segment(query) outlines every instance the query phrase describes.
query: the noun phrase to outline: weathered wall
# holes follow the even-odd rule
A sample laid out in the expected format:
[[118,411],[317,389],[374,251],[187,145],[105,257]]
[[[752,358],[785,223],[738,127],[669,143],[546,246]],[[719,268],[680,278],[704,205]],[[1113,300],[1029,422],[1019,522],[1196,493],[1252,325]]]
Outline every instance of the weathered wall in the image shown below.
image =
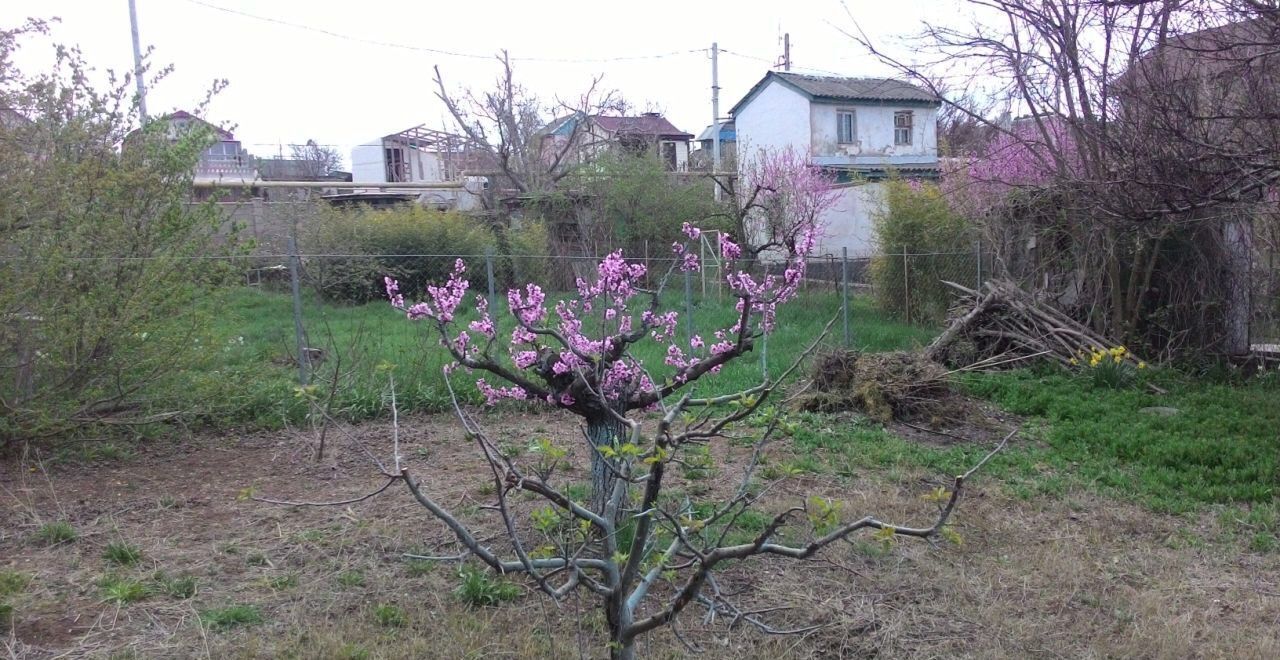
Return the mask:
[[823,234],[818,243],[815,256],[830,254],[839,256],[843,248],[847,248],[849,255],[868,255],[877,252],[872,219],[883,201],[884,183],[867,183],[855,185],[842,185],[837,190],[838,197],[836,203],[822,215]]
[[380,140],[360,145],[353,148],[351,155],[352,169],[352,180],[356,182],[386,182],[386,169],[382,142]]
[[[819,157],[842,156],[911,156],[924,160],[937,158],[937,108],[914,106],[812,103],[809,114],[809,125],[813,156]],[[912,145],[894,145],[894,114],[901,111],[911,111],[913,115],[913,128]],[[838,110],[852,110],[855,115],[855,141],[849,145],[838,143],[837,114]]]
[[734,116],[741,160],[749,160],[760,150],[778,150],[789,146],[801,152],[809,151],[811,140],[809,101],[802,95],[775,81],[770,81],[751,102]]

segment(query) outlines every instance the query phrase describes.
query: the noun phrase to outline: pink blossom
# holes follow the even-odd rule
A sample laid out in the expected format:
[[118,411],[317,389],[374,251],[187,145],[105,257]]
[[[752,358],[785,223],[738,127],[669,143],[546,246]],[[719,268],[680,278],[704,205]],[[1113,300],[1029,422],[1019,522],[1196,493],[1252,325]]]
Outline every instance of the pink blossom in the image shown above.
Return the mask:
[[721,341],[710,346],[710,353],[713,355],[718,355],[729,351],[734,348],[734,343],[729,341]]
[[516,326],[512,331],[511,336],[511,340],[513,344],[521,344],[526,343],[531,344],[535,342],[537,338],[536,334],[520,326]]
[[727,234],[720,234],[720,248],[723,258],[731,261],[740,258],[742,253],[741,247],[732,241]]
[[682,232],[692,240],[698,240],[701,235],[701,230],[688,222],[684,222],[682,226]]
[[404,300],[403,296],[399,291],[398,282],[389,276],[384,278],[384,283],[387,295],[393,308],[400,309],[404,309]]
[[537,361],[538,355],[535,351],[522,351],[517,353],[513,357],[513,362],[517,368],[526,369],[533,365]]
[[424,302],[420,302],[409,307],[407,311],[407,317],[411,320],[418,320],[432,316],[434,316],[429,305]]
[[518,386],[504,387],[494,387],[490,385],[482,378],[477,380],[477,388],[486,399],[486,405],[493,405],[499,400],[503,398],[520,399],[524,399],[528,398],[527,392],[522,388]]
[[487,315],[478,321],[472,321],[469,325],[470,329],[481,334],[490,339],[494,338],[496,331],[495,327],[491,319]]
[[692,349],[698,349],[703,348],[705,344],[703,340],[700,335],[694,335],[690,340],[690,345]]

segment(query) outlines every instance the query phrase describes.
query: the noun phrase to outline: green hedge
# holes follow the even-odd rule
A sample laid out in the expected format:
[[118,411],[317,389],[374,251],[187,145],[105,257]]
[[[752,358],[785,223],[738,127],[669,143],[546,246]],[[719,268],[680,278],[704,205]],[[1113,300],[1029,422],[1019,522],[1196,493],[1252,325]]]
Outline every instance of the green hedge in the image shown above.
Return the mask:
[[435,210],[415,205],[404,205],[385,210],[368,207],[340,208],[317,208],[304,228],[302,251],[308,255],[304,263],[307,281],[324,300],[361,305],[385,297],[383,277],[397,278],[406,297],[417,299],[429,284],[445,281],[458,258],[466,259],[476,289],[486,288],[483,254],[495,253],[495,277],[500,288],[516,285],[516,279],[539,281],[545,277],[546,260],[532,257],[546,254],[546,236],[540,225],[530,224],[518,229],[490,225],[486,220],[455,212]]
[[889,316],[918,323],[934,323],[943,321],[955,293],[940,281],[945,279],[972,285],[977,271],[976,255],[972,254],[976,231],[969,221],[950,206],[937,184],[894,179],[885,184],[885,193],[880,209],[872,218],[880,254],[871,264],[871,272],[878,308]]

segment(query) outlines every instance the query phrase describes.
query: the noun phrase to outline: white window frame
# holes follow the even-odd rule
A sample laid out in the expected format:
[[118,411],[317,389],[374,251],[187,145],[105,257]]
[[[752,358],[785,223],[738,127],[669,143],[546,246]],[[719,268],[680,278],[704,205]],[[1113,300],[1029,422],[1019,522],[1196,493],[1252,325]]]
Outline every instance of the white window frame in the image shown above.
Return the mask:
[[894,114],[894,142],[895,146],[908,146],[912,145],[913,139],[914,115],[913,111],[896,111]]
[[[855,111],[851,109],[839,108],[836,113],[837,123],[837,142],[840,144],[852,144],[856,142],[857,130],[857,120]],[[848,130],[846,135],[844,130],[847,117]]]

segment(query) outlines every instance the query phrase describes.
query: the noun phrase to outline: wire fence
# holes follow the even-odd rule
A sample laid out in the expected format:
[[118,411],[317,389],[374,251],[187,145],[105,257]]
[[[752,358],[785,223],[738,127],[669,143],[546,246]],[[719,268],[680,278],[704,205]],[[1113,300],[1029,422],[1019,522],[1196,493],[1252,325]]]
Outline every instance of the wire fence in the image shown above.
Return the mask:
[[[504,310],[507,290],[534,283],[546,290],[549,301],[575,294],[577,281],[593,281],[601,258],[595,255],[449,254],[394,253],[390,254],[310,253],[289,240],[286,254],[255,255],[255,265],[246,271],[246,284],[291,294],[292,352],[302,357],[319,350],[321,328],[312,327],[316,319],[333,310],[386,301],[382,277],[389,276],[399,280],[402,292],[411,300],[425,291],[428,285],[445,282],[458,260],[463,260],[472,293],[486,297],[491,310]],[[797,298],[787,306],[794,311],[780,317],[779,327],[802,323],[810,331],[836,316],[829,341],[853,348],[861,346],[855,330],[857,316],[876,306],[877,316],[931,329],[940,325],[958,292],[940,282],[944,280],[976,287],[986,276],[980,249],[965,252],[834,255],[810,258]],[[664,308],[681,312],[679,333],[688,341],[695,336],[706,337],[734,322],[736,300],[726,281],[727,267],[713,258],[705,259],[700,271],[682,272],[676,258],[641,257],[632,261],[645,264],[647,274],[642,283],[649,290],[660,291]],[[769,372],[769,341],[792,341],[767,337],[759,344],[761,372]],[[782,264],[761,261],[750,267],[758,275],[781,274]],[[300,381],[308,382],[308,359],[298,359]]]

